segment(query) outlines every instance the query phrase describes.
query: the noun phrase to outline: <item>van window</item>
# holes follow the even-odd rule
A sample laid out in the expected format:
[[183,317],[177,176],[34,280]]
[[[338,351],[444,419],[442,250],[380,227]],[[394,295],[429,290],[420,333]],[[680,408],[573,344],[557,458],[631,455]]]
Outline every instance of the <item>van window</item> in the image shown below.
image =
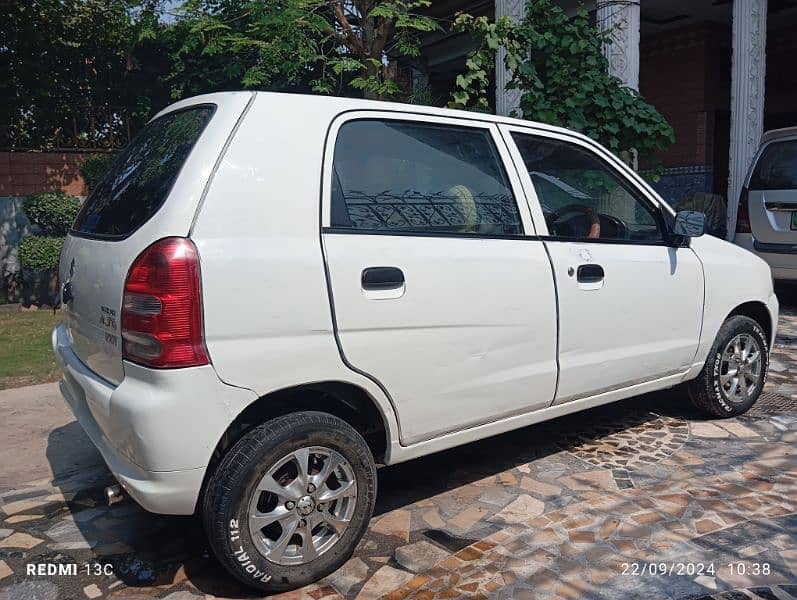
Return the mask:
[[754,190],[774,190],[797,189],[797,140],[788,140],[790,141],[775,142],[768,145],[764,150],[759,159],[751,178],[749,189]]
[[165,201],[183,164],[214,112],[214,107],[203,105],[183,110],[169,113],[149,123],[114,161],[107,175],[87,199],[74,224],[73,231],[83,235],[112,238],[122,238],[129,235],[149,220]]
[[535,189],[551,236],[575,240],[591,239],[611,241],[657,242],[663,240],[663,231],[653,209],[618,173],[592,152],[570,143],[538,136],[513,133],[512,136],[517,145]]
[[332,188],[332,226],[379,232],[453,233],[479,235],[522,235],[522,228],[517,207],[504,170],[489,131],[484,129],[390,120],[359,120],[343,124],[338,134],[335,147]]

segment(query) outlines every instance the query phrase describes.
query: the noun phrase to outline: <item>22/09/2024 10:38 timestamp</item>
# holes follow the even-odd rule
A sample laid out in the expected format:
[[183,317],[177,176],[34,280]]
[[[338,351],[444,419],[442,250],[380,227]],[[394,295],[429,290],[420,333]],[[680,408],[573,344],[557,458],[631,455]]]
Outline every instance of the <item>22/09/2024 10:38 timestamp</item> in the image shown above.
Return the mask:
[[706,575],[713,576],[725,574],[730,575],[739,575],[766,576],[771,573],[771,565],[767,562],[750,562],[732,561],[723,563],[703,562],[640,562],[622,563],[621,574],[635,576],[695,576]]

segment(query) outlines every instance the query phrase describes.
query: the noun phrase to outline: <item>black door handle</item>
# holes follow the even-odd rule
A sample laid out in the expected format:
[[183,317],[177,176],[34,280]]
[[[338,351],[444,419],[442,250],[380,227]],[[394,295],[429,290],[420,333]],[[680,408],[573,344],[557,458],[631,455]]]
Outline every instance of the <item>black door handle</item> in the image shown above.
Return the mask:
[[585,264],[579,266],[577,270],[577,281],[583,283],[595,283],[604,279],[604,270],[600,265],[594,264]]
[[366,290],[389,290],[399,288],[405,283],[404,273],[398,267],[370,267],[362,270],[361,281],[362,288]]

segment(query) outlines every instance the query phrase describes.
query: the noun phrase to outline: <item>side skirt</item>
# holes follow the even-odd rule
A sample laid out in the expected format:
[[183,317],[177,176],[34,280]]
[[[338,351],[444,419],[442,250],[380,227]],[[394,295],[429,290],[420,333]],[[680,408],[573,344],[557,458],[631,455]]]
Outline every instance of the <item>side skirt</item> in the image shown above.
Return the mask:
[[572,401],[527,413],[453,432],[408,446],[404,446],[393,441],[385,464],[394,464],[468,443],[548,420],[642,394],[672,387],[684,381],[687,370],[676,374],[619,389]]

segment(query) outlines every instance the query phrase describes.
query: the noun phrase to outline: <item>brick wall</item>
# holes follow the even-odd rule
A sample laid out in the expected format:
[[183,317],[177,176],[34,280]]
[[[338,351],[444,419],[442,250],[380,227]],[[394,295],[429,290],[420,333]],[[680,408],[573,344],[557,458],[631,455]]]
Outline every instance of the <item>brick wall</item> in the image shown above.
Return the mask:
[[[729,77],[729,54],[730,30],[721,26],[706,23],[643,38],[640,50],[640,94],[664,115],[676,131],[676,143],[659,157],[666,167],[680,167],[711,164],[713,160],[714,113],[717,109],[729,109],[729,82],[722,81]],[[727,77],[723,71],[723,67],[728,69]]]
[[85,184],[79,172],[79,166],[89,154],[78,152],[40,152],[20,151],[8,152],[0,152],[0,196],[25,196],[43,192],[60,190],[72,195],[86,196]]
[[728,124],[721,120],[730,107],[730,27],[712,23],[701,23],[695,25],[642,38],[640,48],[640,94],[663,114],[674,129],[676,141],[668,150],[657,156],[665,170],[661,180],[655,187],[668,200],[672,202],[689,197],[694,192],[725,192],[717,188],[716,181],[727,180],[727,143],[717,138],[717,128],[728,128]]

